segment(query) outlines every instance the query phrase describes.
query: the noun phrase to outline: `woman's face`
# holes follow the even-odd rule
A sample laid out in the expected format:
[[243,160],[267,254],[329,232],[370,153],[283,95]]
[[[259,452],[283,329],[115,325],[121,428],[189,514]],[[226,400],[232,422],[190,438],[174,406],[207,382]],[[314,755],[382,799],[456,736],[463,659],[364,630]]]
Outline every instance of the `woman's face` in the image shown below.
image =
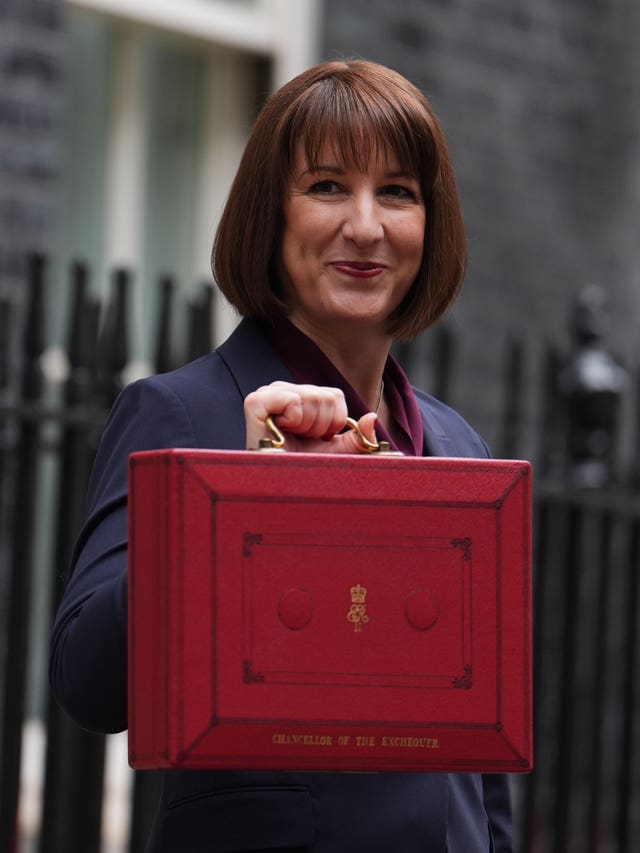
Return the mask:
[[318,164],[310,166],[300,146],[284,203],[285,224],[282,248],[283,282],[291,321],[304,331],[316,329],[326,333],[345,324],[366,326],[385,336],[387,319],[407,294],[420,268],[423,250],[425,223],[425,208],[417,176],[401,171],[394,155],[388,153],[372,160],[367,171],[362,172],[341,162],[330,145],[322,149]]

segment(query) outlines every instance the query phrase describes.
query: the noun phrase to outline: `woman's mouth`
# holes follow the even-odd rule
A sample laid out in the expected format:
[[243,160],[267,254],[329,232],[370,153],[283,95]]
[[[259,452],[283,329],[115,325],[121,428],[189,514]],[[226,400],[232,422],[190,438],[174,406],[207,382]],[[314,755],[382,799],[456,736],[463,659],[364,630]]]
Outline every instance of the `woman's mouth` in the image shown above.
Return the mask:
[[379,263],[363,261],[341,261],[332,262],[331,266],[341,273],[357,278],[371,278],[376,276],[383,272],[385,267]]

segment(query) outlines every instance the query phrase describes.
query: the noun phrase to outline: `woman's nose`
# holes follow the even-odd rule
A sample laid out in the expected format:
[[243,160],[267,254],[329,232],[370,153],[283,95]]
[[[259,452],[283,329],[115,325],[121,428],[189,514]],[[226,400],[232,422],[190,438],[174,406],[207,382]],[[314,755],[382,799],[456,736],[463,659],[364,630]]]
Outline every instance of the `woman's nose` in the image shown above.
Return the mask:
[[383,226],[380,208],[375,197],[367,193],[357,196],[352,199],[346,214],[343,226],[343,234],[345,238],[352,241],[359,247],[365,247],[381,239],[383,235]]

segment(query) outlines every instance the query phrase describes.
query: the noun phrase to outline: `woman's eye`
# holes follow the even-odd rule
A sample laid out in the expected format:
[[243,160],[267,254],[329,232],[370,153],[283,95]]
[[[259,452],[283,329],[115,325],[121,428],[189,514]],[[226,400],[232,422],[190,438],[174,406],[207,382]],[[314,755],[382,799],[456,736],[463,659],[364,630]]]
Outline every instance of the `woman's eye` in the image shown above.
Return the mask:
[[413,201],[417,200],[416,192],[408,187],[401,185],[389,185],[382,188],[381,192],[384,196],[399,200]]
[[333,195],[340,191],[340,187],[336,182],[329,180],[325,180],[314,183],[311,187],[309,191],[314,194],[327,195]]

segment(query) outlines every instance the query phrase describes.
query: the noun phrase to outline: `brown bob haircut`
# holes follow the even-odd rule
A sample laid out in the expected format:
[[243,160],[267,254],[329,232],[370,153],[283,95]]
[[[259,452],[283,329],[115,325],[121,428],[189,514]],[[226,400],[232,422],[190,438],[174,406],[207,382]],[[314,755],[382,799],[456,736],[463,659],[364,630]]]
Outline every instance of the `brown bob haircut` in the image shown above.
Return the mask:
[[327,61],[303,72],[272,95],[259,114],[248,141],[217,231],[212,254],[212,271],[222,293],[241,314],[265,319],[288,313],[277,278],[284,225],[283,206],[299,145],[303,146],[308,164],[315,164],[326,141],[346,166],[365,171],[371,158],[391,150],[403,170],[415,175],[421,186],[426,211],[424,249],[421,268],[407,296],[389,318],[389,334],[396,338],[410,340],[440,317],[454,299],[463,281],[466,263],[465,233],[453,172],[443,132],[427,100],[417,88],[397,72],[371,61]]

